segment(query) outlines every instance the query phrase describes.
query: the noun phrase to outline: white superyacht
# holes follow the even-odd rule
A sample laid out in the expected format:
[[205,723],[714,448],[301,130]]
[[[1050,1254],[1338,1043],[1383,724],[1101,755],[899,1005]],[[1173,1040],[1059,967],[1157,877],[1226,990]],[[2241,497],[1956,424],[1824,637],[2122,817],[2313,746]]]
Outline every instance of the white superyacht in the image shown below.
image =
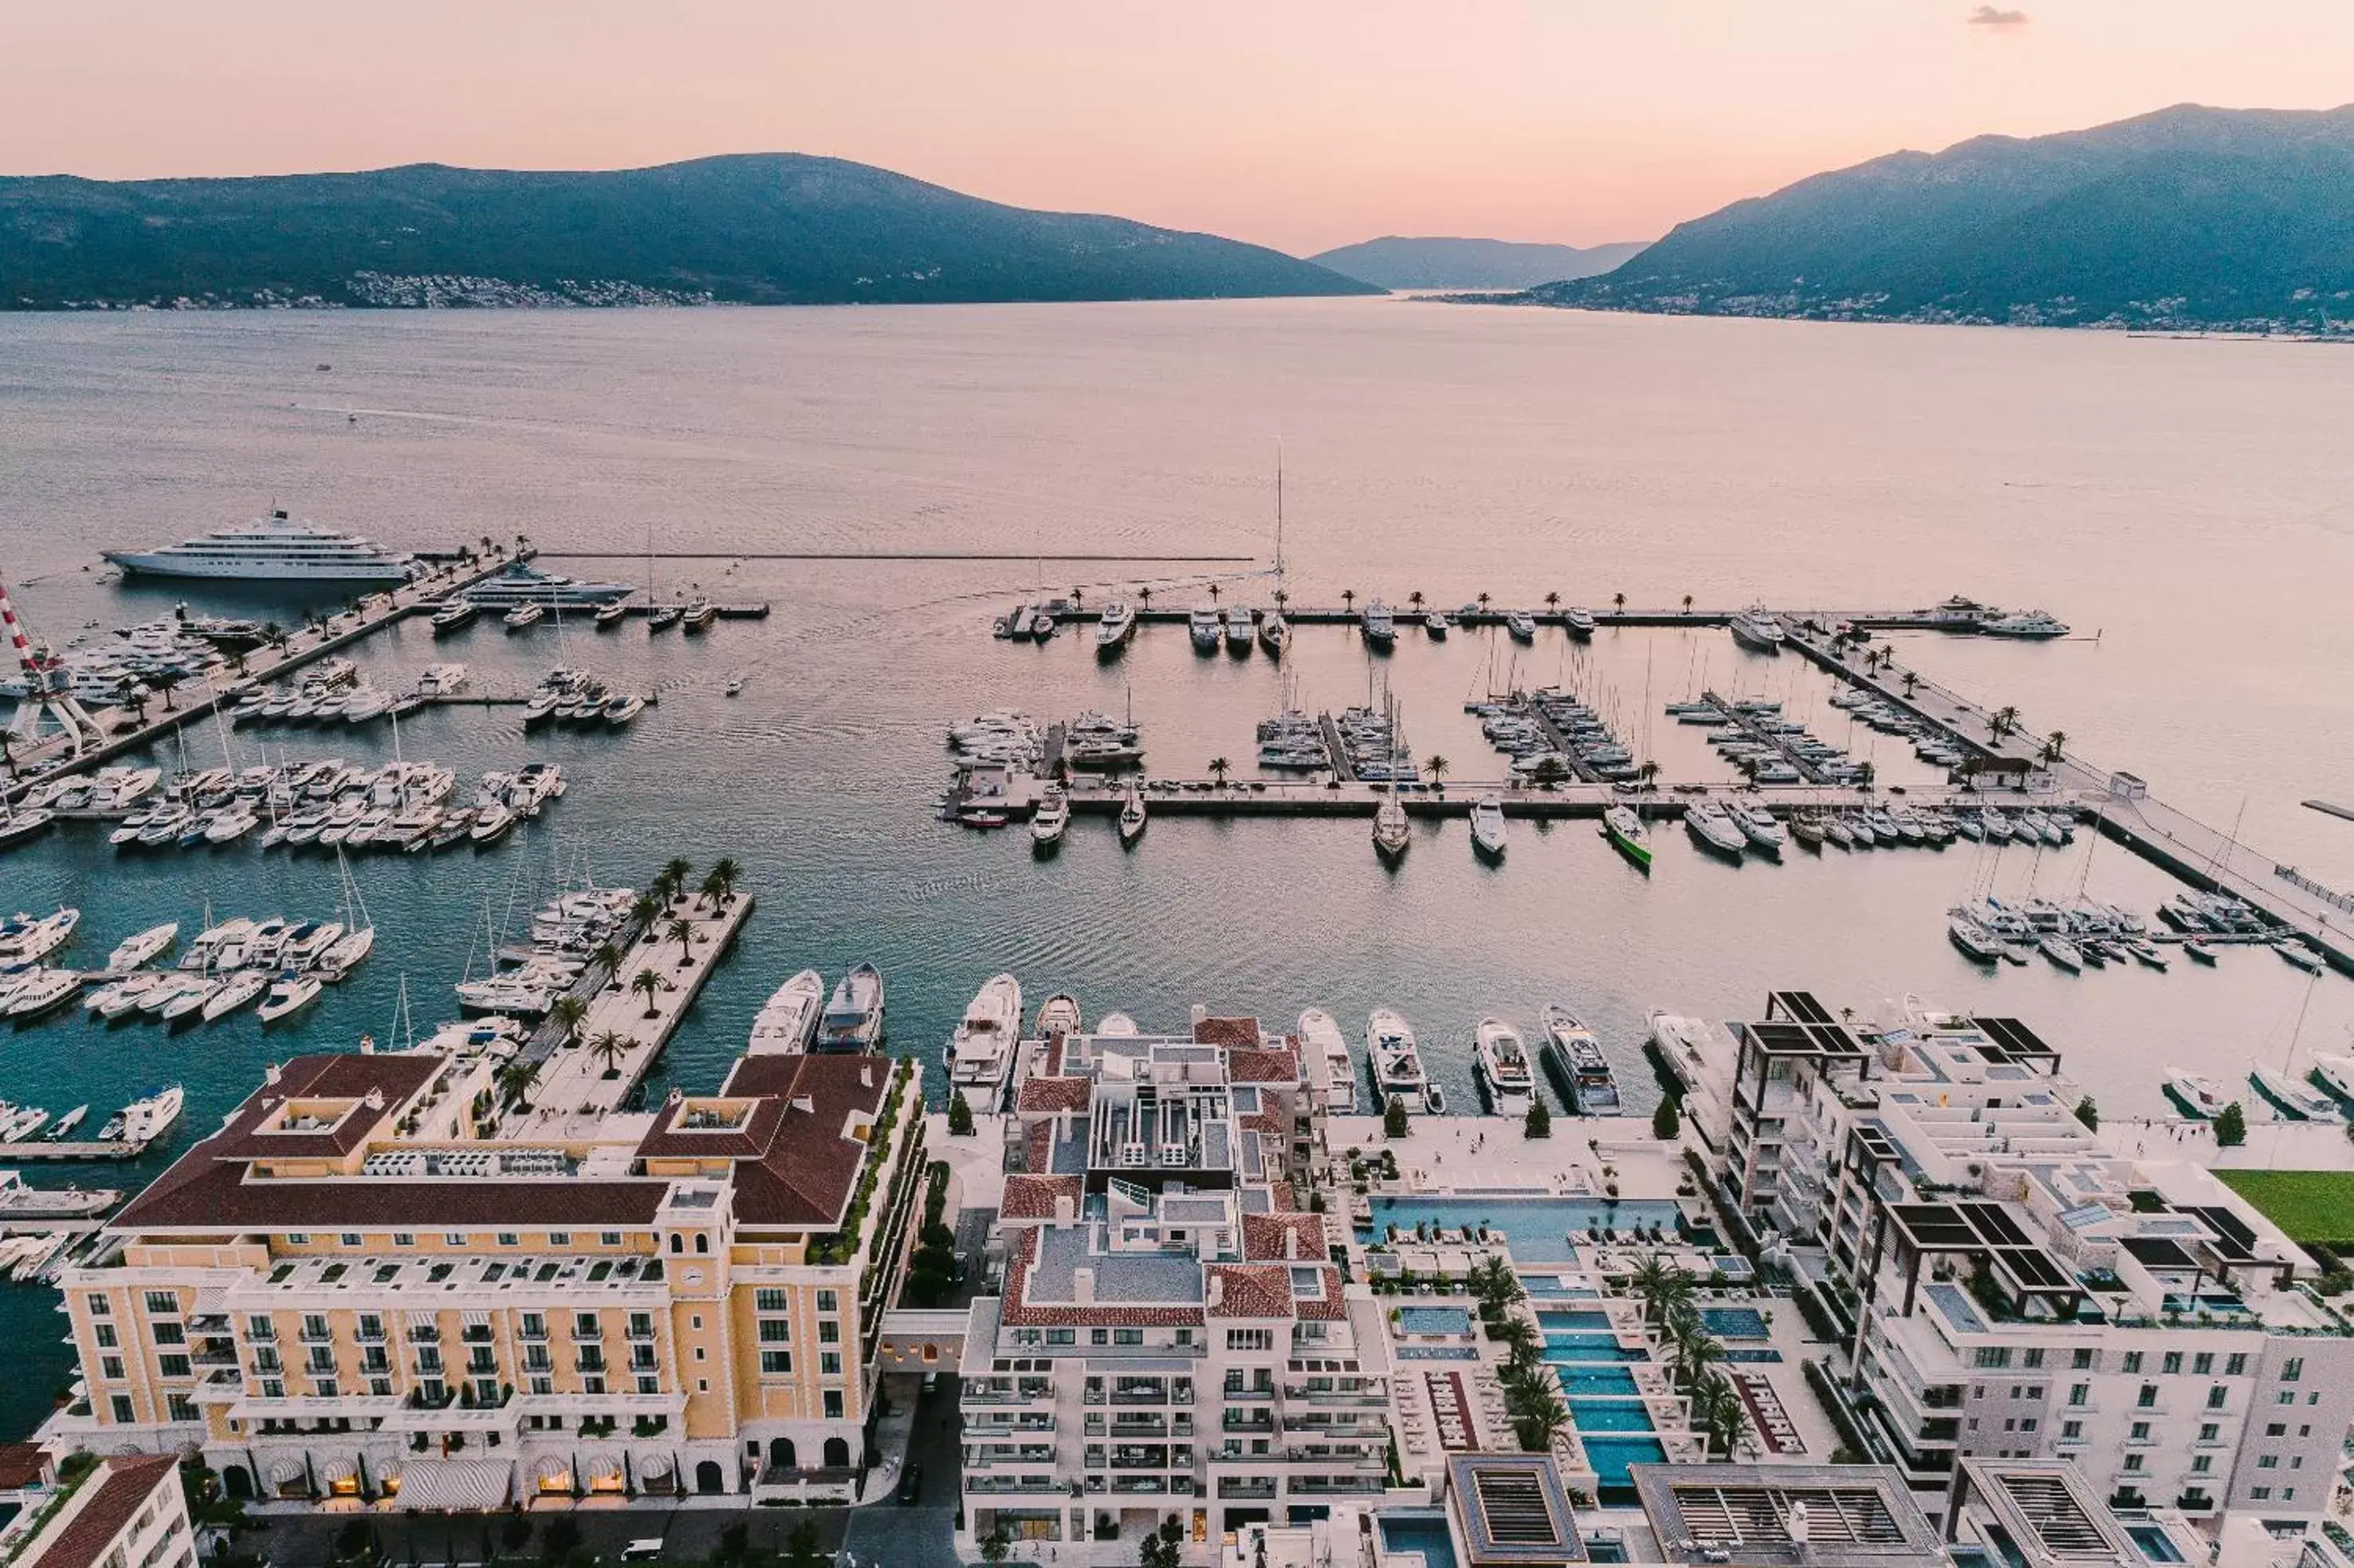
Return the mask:
[[396,585],[408,581],[412,574],[411,557],[390,555],[369,540],[292,519],[284,509],[273,509],[268,517],[148,551],[111,550],[102,554],[127,575],[344,584]]

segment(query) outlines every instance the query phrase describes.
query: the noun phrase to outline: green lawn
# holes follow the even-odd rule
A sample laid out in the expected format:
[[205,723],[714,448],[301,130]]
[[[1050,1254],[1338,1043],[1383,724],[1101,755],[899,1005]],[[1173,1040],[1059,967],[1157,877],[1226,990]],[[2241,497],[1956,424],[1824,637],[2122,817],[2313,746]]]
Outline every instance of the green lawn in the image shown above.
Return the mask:
[[2220,1169],[2213,1173],[2298,1242],[2320,1242],[2335,1245],[2354,1244],[2354,1171],[2285,1171],[2247,1169]]

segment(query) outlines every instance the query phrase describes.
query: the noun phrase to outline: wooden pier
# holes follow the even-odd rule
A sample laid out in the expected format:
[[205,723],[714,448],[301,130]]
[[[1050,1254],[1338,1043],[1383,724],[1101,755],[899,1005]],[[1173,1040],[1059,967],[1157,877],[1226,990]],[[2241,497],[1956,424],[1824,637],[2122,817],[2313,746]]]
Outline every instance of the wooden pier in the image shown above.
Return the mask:
[[123,1140],[36,1140],[0,1143],[0,1163],[87,1161],[126,1161],[138,1159],[149,1145]]

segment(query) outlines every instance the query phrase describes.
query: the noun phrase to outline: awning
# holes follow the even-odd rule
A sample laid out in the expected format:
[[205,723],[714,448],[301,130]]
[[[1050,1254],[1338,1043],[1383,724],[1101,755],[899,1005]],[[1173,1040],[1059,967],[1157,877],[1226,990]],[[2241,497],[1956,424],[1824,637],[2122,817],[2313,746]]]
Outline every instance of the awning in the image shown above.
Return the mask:
[[487,1311],[467,1310],[461,1315],[463,1328],[470,1330],[487,1330],[490,1326],[490,1315]]
[[601,1488],[618,1489],[622,1484],[624,1468],[619,1453],[605,1452],[591,1456],[582,1467],[585,1484],[591,1489]]
[[270,1483],[274,1487],[281,1487],[306,1478],[307,1473],[303,1460],[298,1457],[282,1457],[271,1461],[269,1469]]
[[538,1460],[535,1471],[535,1484],[541,1491],[570,1490],[572,1486],[571,1463],[568,1457],[564,1456],[549,1456]]
[[395,1495],[399,1491],[404,1472],[404,1461],[393,1460],[371,1467],[378,1491],[387,1497]]
[[513,1480],[514,1464],[506,1460],[464,1460],[415,1459],[406,1462],[399,1478],[398,1500],[403,1509],[421,1510],[483,1510],[504,1507],[508,1500]]
[[323,1484],[330,1487],[354,1478],[356,1473],[355,1465],[353,1459],[342,1457],[328,1458],[320,1467],[320,1478]]
[[438,1314],[430,1310],[408,1310],[405,1315],[407,1326],[411,1330],[432,1329],[438,1327]]
[[650,1482],[667,1478],[673,1473],[673,1466],[671,1455],[662,1451],[652,1451],[640,1456],[636,1465],[637,1473],[643,1481]]

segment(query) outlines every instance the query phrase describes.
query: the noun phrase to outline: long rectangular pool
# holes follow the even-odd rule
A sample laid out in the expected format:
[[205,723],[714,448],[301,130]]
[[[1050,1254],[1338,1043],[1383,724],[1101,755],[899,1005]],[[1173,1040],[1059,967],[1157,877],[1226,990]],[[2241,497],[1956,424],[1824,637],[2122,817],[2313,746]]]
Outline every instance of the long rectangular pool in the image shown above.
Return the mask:
[[1546,1332],[1607,1332],[1611,1326],[1610,1315],[1606,1310],[1587,1308],[1583,1309],[1543,1307],[1538,1309],[1539,1323]]
[[1663,1463],[1667,1457],[1664,1446],[1656,1437],[1635,1436],[1598,1436],[1581,1439],[1587,1458],[1596,1473],[1598,1486],[1605,1492],[1604,1501],[1623,1501],[1631,1499],[1632,1489],[1628,1472],[1630,1465]]
[[1622,1364],[1589,1364],[1552,1362],[1565,1393],[1573,1399],[1581,1394],[1604,1395],[1634,1395],[1639,1391],[1632,1370]]
[[1377,1516],[1384,1551],[1390,1554],[1420,1553],[1429,1568],[1458,1568],[1448,1524],[1443,1513],[1403,1510],[1385,1510]]
[[1672,1231],[1681,1211],[1675,1200],[1609,1200],[1492,1196],[1489,1197],[1377,1197],[1371,1201],[1372,1224],[1357,1233],[1360,1242],[1381,1242],[1394,1224],[1403,1235],[1411,1236],[1419,1224],[1451,1231],[1476,1231],[1483,1225],[1506,1235],[1515,1261],[1536,1264],[1573,1262],[1575,1258],[1570,1234],[1606,1231],[1623,1233],[1655,1224]]
[[1649,1433],[1655,1430],[1649,1410],[1640,1400],[1571,1398],[1568,1404],[1574,1421],[1580,1433]]
[[1555,1362],[1604,1361],[1637,1361],[1649,1360],[1648,1350],[1620,1346],[1614,1337],[1607,1334],[1548,1334],[1544,1339],[1545,1360]]

